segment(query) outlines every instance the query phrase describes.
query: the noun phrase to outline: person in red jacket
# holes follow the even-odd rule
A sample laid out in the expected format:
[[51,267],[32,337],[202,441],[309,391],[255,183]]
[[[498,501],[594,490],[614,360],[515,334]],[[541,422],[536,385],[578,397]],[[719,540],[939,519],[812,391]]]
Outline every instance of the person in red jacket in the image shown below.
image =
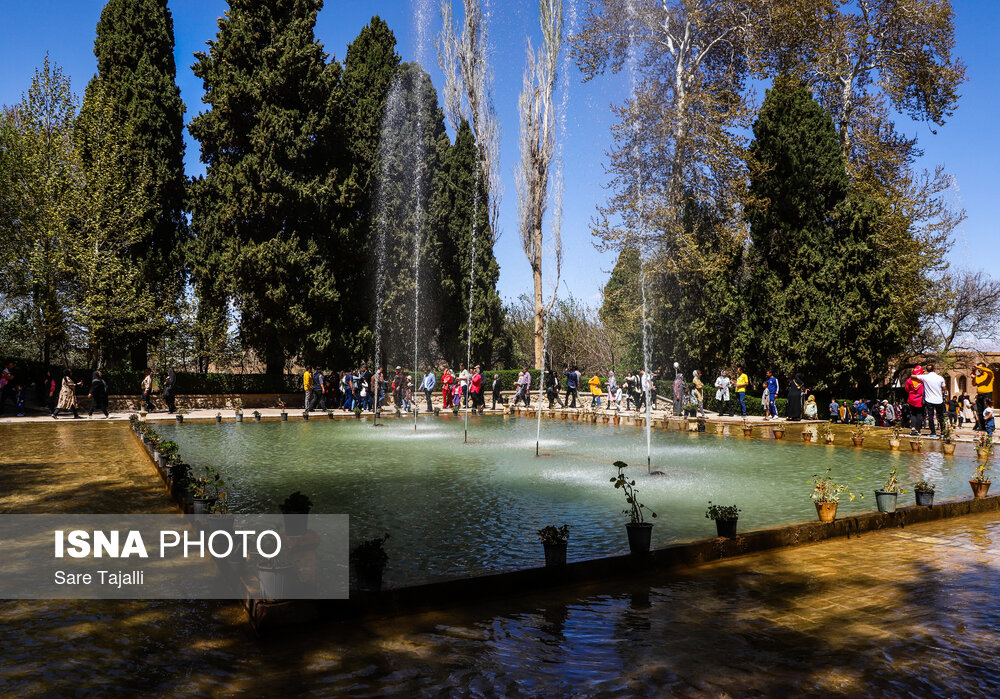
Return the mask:
[[442,384],[443,408],[446,409],[450,407],[452,394],[452,385],[455,379],[450,369],[446,367],[442,375]]
[[483,387],[483,377],[481,371],[480,366],[476,365],[472,376],[470,380],[470,389],[473,411],[483,408],[485,404],[482,391]]
[[923,382],[919,380],[915,380],[912,376],[919,376],[923,374],[922,366],[917,365],[913,370],[912,375],[905,383],[905,388],[907,392],[907,401],[910,408],[911,424],[911,435],[918,436],[923,426],[924,414],[924,386]]

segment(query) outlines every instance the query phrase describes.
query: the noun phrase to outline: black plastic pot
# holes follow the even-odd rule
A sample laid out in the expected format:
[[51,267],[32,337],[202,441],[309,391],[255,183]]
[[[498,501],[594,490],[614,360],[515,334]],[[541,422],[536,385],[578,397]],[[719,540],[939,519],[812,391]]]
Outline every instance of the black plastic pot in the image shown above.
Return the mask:
[[737,534],[737,529],[738,519],[720,520],[715,520],[718,537],[735,538]]
[[235,417],[236,417],[236,421],[240,423],[243,421],[243,414],[241,413],[237,413]]
[[290,536],[300,536],[306,534],[308,527],[308,513],[284,513],[285,533]]
[[304,411],[302,415],[303,419],[307,421],[308,421],[310,416],[308,411]]
[[175,414],[175,419],[178,424],[183,423],[183,415],[179,414],[177,414],[176,416]]
[[210,514],[210,508],[214,505],[218,498],[196,498],[192,497],[191,501],[192,507],[192,513],[197,515],[202,514]]
[[546,567],[558,567],[566,565],[567,557],[567,541],[560,543],[543,543],[544,549]]
[[888,491],[876,490],[875,493],[878,511],[884,513],[895,513],[897,501],[898,496],[898,492],[892,492]]
[[255,422],[259,422],[261,421],[261,417],[260,415],[256,415],[254,416]]
[[282,421],[287,421],[288,417],[287,413],[283,412],[280,415]]
[[933,506],[934,491],[915,491],[916,506],[931,507]]
[[628,537],[630,552],[633,554],[645,554],[649,552],[651,544],[651,539],[652,523],[628,523],[626,526]]

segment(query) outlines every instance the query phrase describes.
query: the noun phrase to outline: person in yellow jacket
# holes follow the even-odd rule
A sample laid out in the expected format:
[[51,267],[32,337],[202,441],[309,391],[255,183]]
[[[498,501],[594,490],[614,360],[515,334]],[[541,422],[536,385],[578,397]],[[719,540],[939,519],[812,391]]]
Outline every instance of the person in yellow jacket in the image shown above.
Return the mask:
[[603,394],[601,387],[601,380],[598,375],[595,374],[588,382],[592,396],[592,401],[591,406],[592,408],[601,406],[601,397]]
[[976,407],[977,423],[975,429],[980,431],[985,429],[984,425],[985,423],[983,416],[986,398],[992,396],[994,389],[994,382],[995,376],[993,371],[987,367],[985,363],[979,362],[974,369],[973,374],[973,382],[977,388]]
[[314,396],[313,387],[313,380],[311,371],[309,367],[306,367],[303,375],[304,401],[304,408],[307,412],[311,410]]

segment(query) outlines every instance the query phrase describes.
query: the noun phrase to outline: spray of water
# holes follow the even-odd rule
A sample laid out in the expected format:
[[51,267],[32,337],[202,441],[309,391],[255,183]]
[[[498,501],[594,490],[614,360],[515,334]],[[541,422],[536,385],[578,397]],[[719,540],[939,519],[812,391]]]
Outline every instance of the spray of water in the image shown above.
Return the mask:
[[[480,181],[480,169],[477,165],[474,169],[473,217],[471,231],[470,259],[469,297],[467,327],[467,357],[466,368],[471,371],[472,316],[474,303],[475,283],[476,241],[477,235]],[[468,433],[470,405],[467,401],[465,413],[464,442],[468,444]],[[471,390],[471,382],[467,389]]]

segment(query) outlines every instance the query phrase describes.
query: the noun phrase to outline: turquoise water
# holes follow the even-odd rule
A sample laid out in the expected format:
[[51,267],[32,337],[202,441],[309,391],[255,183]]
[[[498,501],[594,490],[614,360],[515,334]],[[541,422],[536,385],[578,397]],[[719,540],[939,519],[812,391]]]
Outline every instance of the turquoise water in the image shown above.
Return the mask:
[[874,489],[880,486],[892,464],[897,466],[905,490],[899,505],[912,504],[912,483],[924,478],[938,484],[937,499],[970,495],[968,480],[976,464],[968,454],[947,457],[939,453],[895,452],[705,434],[653,431],[652,439],[653,467],[664,476],[646,476],[644,434],[636,427],[549,421],[542,422],[542,457],[535,457],[535,420],[488,416],[471,418],[469,444],[463,444],[463,421],[449,417],[420,419],[416,433],[410,420],[388,420],[376,429],[369,420],[157,425],[158,432],[179,443],[182,457],[193,465],[223,466],[231,479],[230,506],[236,512],[274,512],[287,495],[298,489],[312,497],[315,512],[350,514],[352,542],[389,532],[387,586],[542,565],[543,555],[535,530],[549,524],[570,524],[569,560],[626,552],[624,496],[610,484],[616,459],[629,462],[643,502],[660,516],[653,521],[653,547],[674,541],[715,536],[714,523],[703,516],[708,502],[740,506],[740,531],[817,518],[808,481],[831,465],[835,478],[866,494],[863,501],[841,503],[842,514],[875,509]]

